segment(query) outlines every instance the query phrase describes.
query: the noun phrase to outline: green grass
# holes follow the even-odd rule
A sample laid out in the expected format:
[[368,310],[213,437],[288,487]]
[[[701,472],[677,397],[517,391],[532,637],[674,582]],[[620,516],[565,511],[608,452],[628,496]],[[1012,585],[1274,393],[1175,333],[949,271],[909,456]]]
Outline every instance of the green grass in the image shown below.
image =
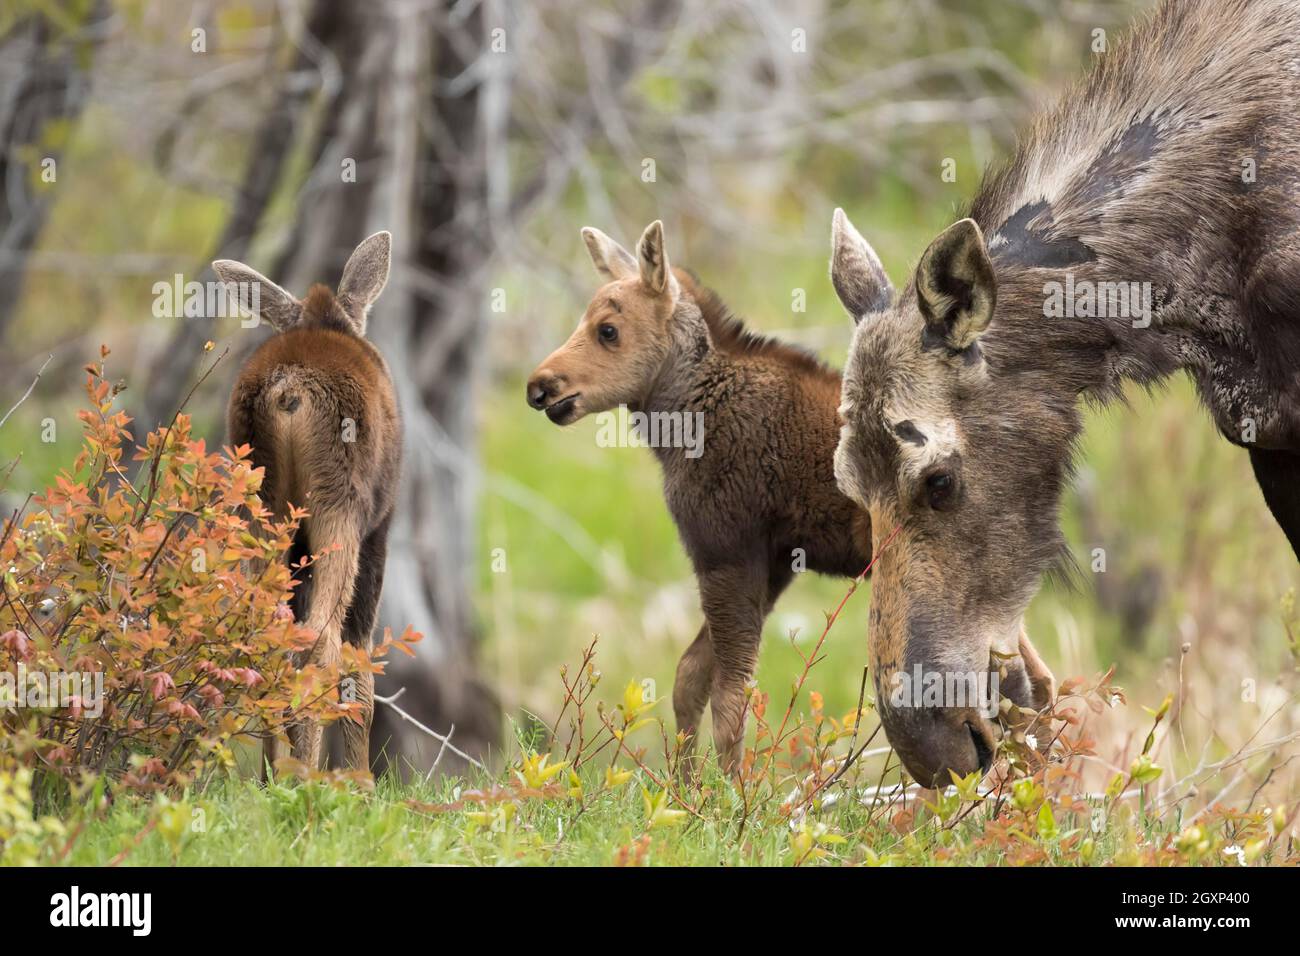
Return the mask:
[[[1229,821],[1210,816],[1196,830],[1181,809],[1160,813],[1144,810],[1134,801],[1115,803],[1106,814],[1101,798],[1063,806],[1053,794],[1047,812],[1040,792],[1007,792],[998,826],[989,827],[984,818],[996,797],[977,807],[951,796],[945,804],[876,806],[843,790],[793,823],[775,798],[748,807],[736,787],[710,768],[698,793],[686,791],[692,812],[667,802],[668,813],[651,814],[646,798],[658,788],[640,772],[609,789],[602,786],[605,760],[581,773],[584,795],[568,795],[569,781],[551,787],[547,797],[509,785],[508,775],[495,779],[496,798],[475,803],[473,795],[491,793],[484,783],[453,779],[403,786],[385,778],[372,792],[341,784],[228,780],[209,787],[201,796],[175,800],[120,799],[76,835],[60,862],[75,865],[229,865],[270,866],[467,865],[745,865],[840,864],[903,865],[1030,863],[1056,865],[1163,863],[1239,864],[1232,847],[1242,846],[1256,864],[1285,863],[1291,843],[1271,836],[1268,811]],[[54,859],[62,839],[51,842],[45,860]],[[1093,826],[1096,812],[1102,812],[1104,826]]]

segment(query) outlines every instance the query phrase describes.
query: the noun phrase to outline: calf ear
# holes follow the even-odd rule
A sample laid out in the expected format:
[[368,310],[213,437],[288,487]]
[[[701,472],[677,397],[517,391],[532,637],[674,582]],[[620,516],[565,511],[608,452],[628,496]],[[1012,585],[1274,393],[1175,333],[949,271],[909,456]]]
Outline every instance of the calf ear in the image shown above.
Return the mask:
[[234,287],[240,305],[248,313],[266,321],[279,331],[284,331],[299,321],[302,314],[302,305],[297,299],[275,283],[243,263],[232,260],[215,260],[211,266],[221,282]]
[[842,209],[838,208],[833,213],[832,234],[832,254],[830,267],[832,283],[841,302],[856,324],[865,315],[882,311],[893,301],[894,290],[875,252],[852,224]]
[[601,231],[592,227],[583,227],[581,234],[597,271],[606,278],[613,281],[636,275],[638,271],[637,263],[635,257],[617,242]]
[[391,234],[386,231],[380,231],[364,239],[356,248],[345,265],[338,289],[338,297],[349,312],[360,319],[363,326],[366,312],[384,289],[389,276],[391,251]]
[[994,269],[980,227],[969,217],[953,224],[937,237],[925,251],[916,270],[915,283],[919,307],[925,321],[927,338],[939,339],[953,352],[963,351],[975,342],[992,320],[996,299],[996,281]]
[[666,292],[674,299],[679,295],[678,284],[669,264],[664,239],[662,221],[656,220],[647,227],[640,240],[637,248],[639,269],[642,282],[653,294],[660,295]]

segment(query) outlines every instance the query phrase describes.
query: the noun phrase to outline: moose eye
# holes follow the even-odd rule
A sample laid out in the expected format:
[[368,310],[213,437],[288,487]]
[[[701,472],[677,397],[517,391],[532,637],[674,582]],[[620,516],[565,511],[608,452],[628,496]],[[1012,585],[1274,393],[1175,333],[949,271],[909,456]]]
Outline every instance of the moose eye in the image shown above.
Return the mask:
[[612,344],[618,341],[618,329],[612,325],[607,323],[599,326],[598,331],[598,335],[601,341],[607,344]]
[[936,510],[944,510],[951,505],[954,483],[952,475],[946,472],[936,472],[929,475],[925,480],[927,496],[930,507]]

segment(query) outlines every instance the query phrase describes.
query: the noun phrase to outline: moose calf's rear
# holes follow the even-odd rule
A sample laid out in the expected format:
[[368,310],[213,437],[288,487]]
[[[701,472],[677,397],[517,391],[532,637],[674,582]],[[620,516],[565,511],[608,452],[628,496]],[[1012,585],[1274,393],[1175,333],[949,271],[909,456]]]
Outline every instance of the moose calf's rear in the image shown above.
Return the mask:
[[[265,469],[261,498],[276,518],[287,517],[291,504],[310,511],[299,530],[290,561],[320,553],[294,597],[295,616],[319,636],[307,660],[324,666],[338,662],[344,640],[369,650],[383,579],[387,537],[400,467],[401,441],[399,414],[389,370],[379,351],[364,338],[368,310],[388,280],[391,241],[387,231],[366,238],[349,257],[336,294],[317,283],[301,301],[244,264],[223,259],[212,264],[222,282],[238,284],[246,305],[278,331],[254,352],[240,372],[228,406],[228,436],[233,445],[250,444],[254,464]],[[342,721],[345,760],[350,768],[366,768],[373,706],[373,674],[355,674],[362,722]],[[313,723],[291,727],[290,738],[293,756],[316,768],[320,763],[321,727]]]

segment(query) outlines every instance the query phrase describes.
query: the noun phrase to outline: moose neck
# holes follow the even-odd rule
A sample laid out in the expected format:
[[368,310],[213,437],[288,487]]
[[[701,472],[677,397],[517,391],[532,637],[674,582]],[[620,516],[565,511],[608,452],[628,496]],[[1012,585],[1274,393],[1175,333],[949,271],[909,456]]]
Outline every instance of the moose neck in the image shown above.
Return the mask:
[[998,316],[985,339],[987,350],[1004,369],[1046,377],[1070,396],[1106,401],[1118,396],[1125,381],[1151,384],[1184,367],[1187,295],[1176,291],[1174,277],[1145,262],[1113,256],[1097,257],[1082,249],[1055,252],[1077,260],[1053,267],[1036,262],[1028,265],[1008,256],[993,256],[998,274]]
[[679,301],[669,324],[669,345],[658,372],[635,410],[651,413],[660,412],[694,411],[699,401],[698,383],[704,366],[717,355],[700,310],[689,301]]
[[[631,411],[643,414],[643,426],[651,430],[650,438],[643,436],[667,473],[684,460],[697,458],[702,450],[704,404],[708,399],[710,381],[716,383],[716,375],[711,375],[721,356],[712,342],[705,319],[694,303],[684,299],[678,303],[670,322],[669,346],[657,374],[643,398]],[[663,441],[665,435],[691,438],[688,448],[681,440]]]

